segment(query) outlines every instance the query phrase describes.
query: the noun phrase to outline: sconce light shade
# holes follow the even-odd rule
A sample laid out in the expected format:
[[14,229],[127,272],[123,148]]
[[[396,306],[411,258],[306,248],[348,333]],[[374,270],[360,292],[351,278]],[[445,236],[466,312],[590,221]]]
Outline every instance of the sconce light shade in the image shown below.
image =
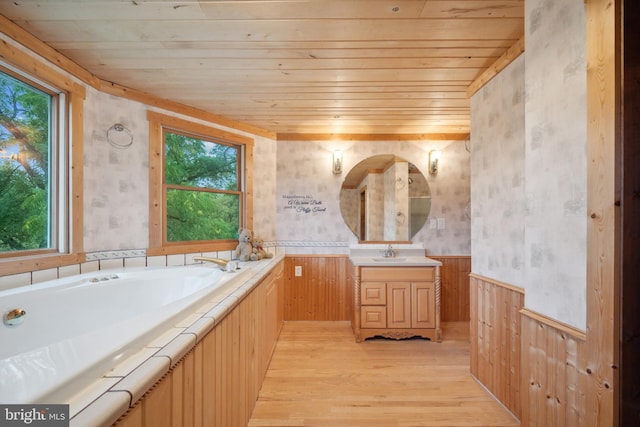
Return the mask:
[[334,174],[341,174],[342,172],[342,151],[338,150],[337,150],[333,152],[332,170]]
[[430,174],[434,175],[437,174],[438,170],[438,165],[441,152],[440,150],[431,150],[429,153],[429,167],[428,169]]

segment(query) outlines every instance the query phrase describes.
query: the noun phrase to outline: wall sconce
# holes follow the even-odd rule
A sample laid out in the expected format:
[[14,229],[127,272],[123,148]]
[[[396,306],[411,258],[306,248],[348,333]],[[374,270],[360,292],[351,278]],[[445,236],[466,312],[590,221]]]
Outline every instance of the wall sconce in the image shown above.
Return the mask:
[[337,150],[333,152],[332,170],[334,174],[340,174],[342,173],[342,169],[343,161],[342,151],[338,150]]
[[438,165],[439,159],[441,155],[441,151],[439,150],[431,150],[429,153],[429,165],[428,169],[429,173],[433,175],[437,174],[438,170]]

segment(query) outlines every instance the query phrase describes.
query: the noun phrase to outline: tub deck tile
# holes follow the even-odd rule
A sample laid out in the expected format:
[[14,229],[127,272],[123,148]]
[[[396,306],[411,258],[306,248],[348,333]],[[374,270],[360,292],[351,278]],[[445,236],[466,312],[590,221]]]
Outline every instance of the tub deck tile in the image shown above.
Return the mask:
[[111,370],[107,372],[104,376],[108,378],[111,377],[122,378],[129,374],[148,359],[158,352],[158,348],[145,348],[134,354],[117,365]]
[[203,337],[214,328],[215,324],[215,319],[211,317],[202,317],[192,324],[190,327],[186,329],[184,333],[191,333],[196,335],[196,342],[200,342]]
[[121,378],[101,378],[78,392],[66,402],[70,404],[70,417],[73,417],[99,398],[104,394],[118,382]]
[[213,300],[213,299],[208,301],[199,307],[195,310],[195,313],[204,314],[205,314],[212,309],[218,304],[220,300]]
[[202,317],[202,313],[192,313],[180,319],[175,323],[174,327],[179,328],[187,328],[191,326],[191,325]]
[[154,385],[170,368],[170,358],[165,356],[153,356],[137,368],[130,374],[117,383],[110,391],[125,391],[129,393],[131,398],[129,404],[131,406],[144,395],[144,393]]
[[127,392],[124,391],[120,392],[112,392],[104,393],[89,406],[88,406],[71,418],[70,423],[70,427],[84,427],[88,426],[103,427],[111,426],[130,406],[130,401],[131,395]]
[[174,327],[169,329],[161,335],[149,343],[146,347],[153,348],[161,348],[165,346],[179,335],[185,331],[186,327]]
[[196,335],[192,333],[184,333],[177,337],[157,353],[156,353],[155,357],[165,356],[171,359],[171,368],[189,351],[196,345]]

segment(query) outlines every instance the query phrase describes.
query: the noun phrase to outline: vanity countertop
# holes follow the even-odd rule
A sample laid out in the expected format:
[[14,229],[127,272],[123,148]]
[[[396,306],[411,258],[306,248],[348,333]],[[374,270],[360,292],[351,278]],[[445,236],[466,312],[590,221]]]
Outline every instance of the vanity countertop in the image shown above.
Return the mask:
[[395,267],[418,266],[423,266],[427,267],[432,266],[441,266],[442,262],[423,256],[404,256],[401,254],[395,257],[371,256],[351,256],[350,259],[355,266],[366,266],[387,267],[391,266]]

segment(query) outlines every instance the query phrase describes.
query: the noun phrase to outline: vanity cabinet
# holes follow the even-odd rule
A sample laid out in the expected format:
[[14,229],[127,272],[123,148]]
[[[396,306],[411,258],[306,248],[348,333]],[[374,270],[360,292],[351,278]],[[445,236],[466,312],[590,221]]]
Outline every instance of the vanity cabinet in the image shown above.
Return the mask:
[[378,336],[397,339],[418,336],[441,342],[440,319],[440,266],[385,267],[353,266],[352,276],[355,282],[354,303],[354,318],[352,324],[356,341],[360,342],[367,338]]

